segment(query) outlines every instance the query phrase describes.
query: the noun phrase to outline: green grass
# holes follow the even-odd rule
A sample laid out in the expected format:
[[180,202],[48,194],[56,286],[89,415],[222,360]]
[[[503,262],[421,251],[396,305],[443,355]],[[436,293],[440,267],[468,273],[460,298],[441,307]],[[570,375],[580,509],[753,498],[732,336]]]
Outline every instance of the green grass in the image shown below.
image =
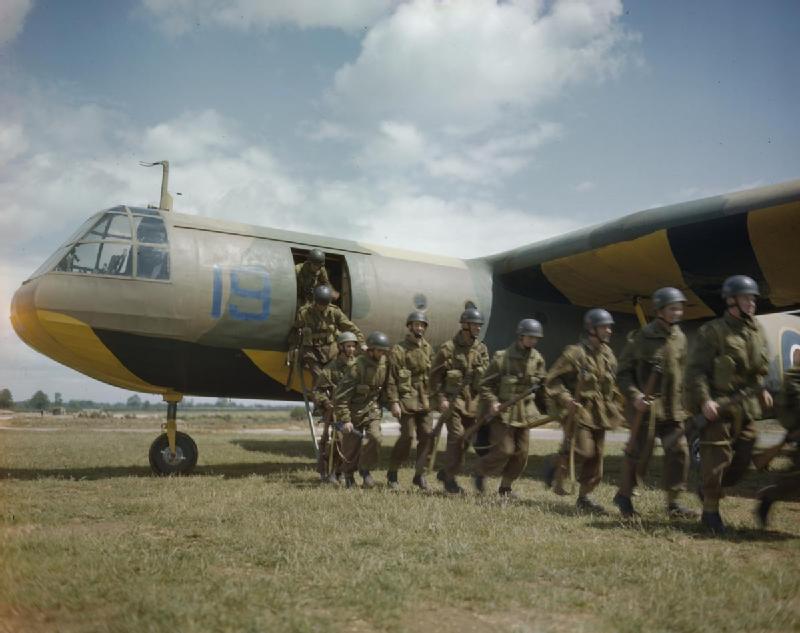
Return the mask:
[[[0,431],[0,631],[212,632],[217,631],[516,631],[800,631],[800,503],[783,503],[775,507],[773,531],[759,532],[752,523],[753,495],[771,476],[754,473],[723,502],[723,514],[735,530],[725,539],[709,539],[690,522],[669,523],[662,514],[662,493],[646,488],[636,502],[645,519],[626,526],[617,519],[576,516],[572,502],[544,490],[537,476],[554,444],[534,441],[526,476],[516,487],[524,500],[504,504],[494,494],[453,498],[409,491],[411,470],[400,471],[404,492],[337,490],[317,485],[307,439],[243,434],[235,429],[216,431],[191,421],[185,427],[197,441],[201,454],[196,476],[164,479],[150,476],[146,453],[154,435],[142,433],[97,433],[83,427],[52,433]],[[619,445],[610,445],[605,482],[596,497],[609,506],[620,464]],[[653,485],[657,480],[660,457],[653,463]]]

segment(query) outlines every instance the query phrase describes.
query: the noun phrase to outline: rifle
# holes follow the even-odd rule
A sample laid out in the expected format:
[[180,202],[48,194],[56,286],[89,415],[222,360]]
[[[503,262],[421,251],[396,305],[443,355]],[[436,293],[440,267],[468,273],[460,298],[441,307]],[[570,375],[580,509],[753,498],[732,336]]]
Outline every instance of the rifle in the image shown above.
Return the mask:
[[[532,386],[516,396],[502,404],[496,413],[488,412],[471,427],[465,431],[462,441],[466,444],[469,442],[473,435],[477,433],[479,429],[496,417],[500,416],[504,412],[522,400],[532,395],[541,388],[541,382],[537,380]],[[552,420],[549,416],[545,416],[545,418],[537,420],[529,425],[520,425],[520,428],[533,428]]]
[[287,355],[287,359],[286,363],[289,367],[289,369],[285,386],[287,392],[291,390],[292,380],[295,368],[297,364],[299,355],[299,349],[302,343],[303,334],[302,333],[302,328],[298,328],[299,334],[299,341],[298,345],[289,351]]
[[[629,438],[625,448],[625,453],[629,458],[634,453],[644,413],[635,408],[634,418],[630,427]],[[645,386],[643,394],[645,399],[650,404],[652,412],[653,403],[649,401],[655,390],[657,382],[662,375],[663,371],[660,364],[656,364],[652,368]]]
[[772,460],[781,455],[786,444],[793,441],[800,439],[800,432],[796,431],[790,432],[787,431],[781,441],[775,445],[763,450],[752,456],[752,461],[757,470],[768,470],[770,464]]
[[[568,459],[570,478],[570,493],[574,493],[576,480],[575,473],[575,432],[576,420],[575,420],[577,409],[581,405],[579,404],[569,412],[564,424],[564,432],[565,438],[568,438],[570,443]],[[584,380],[585,368],[581,367],[578,371],[578,376],[572,396],[573,401],[579,403],[580,394],[583,388]]]

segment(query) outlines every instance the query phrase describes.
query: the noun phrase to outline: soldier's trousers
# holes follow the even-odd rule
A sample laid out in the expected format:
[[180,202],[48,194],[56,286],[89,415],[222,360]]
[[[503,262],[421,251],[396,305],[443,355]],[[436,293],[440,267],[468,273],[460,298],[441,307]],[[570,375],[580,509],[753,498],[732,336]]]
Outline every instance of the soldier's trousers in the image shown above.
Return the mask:
[[416,475],[425,473],[431,448],[431,436],[433,428],[430,413],[425,411],[409,413],[402,413],[399,421],[400,435],[391,452],[389,462],[388,471],[397,471],[402,464],[409,458],[411,447],[416,435],[417,443],[415,469]]
[[575,460],[581,464],[577,479],[580,485],[579,495],[583,496],[591,493],[602,480],[605,433],[605,429],[597,429],[578,425],[575,430]]
[[326,345],[320,346],[307,346],[303,345],[300,349],[299,355],[300,365],[312,374],[312,380],[305,385],[310,394],[313,387],[317,383],[323,367],[336,356],[336,350],[330,346]]
[[763,499],[768,499],[772,501],[787,500],[800,500],[800,448],[796,450],[792,457],[792,466],[789,471],[781,472],[776,483],[767,487],[761,491],[759,496]]
[[518,478],[524,469],[528,459],[529,441],[530,434],[529,429],[510,426],[499,420],[495,420],[490,423],[490,451],[477,462],[476,469],[477,473],[484,476],[501,476],[507,483]]
[[445,464],[444,469],[445,473],[448,478],[453,478],[460,472],[463,467],[467,447],[465,445],[463,439],[465,431],[471,427],[476,423],[475,417],[465,416],[453,408],[451,408],[441,415],[446,416],[444,423],[448,431],[445,458]]
[[343,432],[342,447],[343,456],[342,471],[346,474],[351,474],[358,470],[372,470],[377,467],[381,440],[380,418],[368,420],[354,427],[363,434],[361,438],[355,433]]
[[700,447],[702,488],[704,500],[703,507],[705,511],[718,511],[719,501],[723,494],[723,488],[734,485],[743,477],[750,464],[756,437],[756,429],[754,423],[746,420],[742,422],[740,432],[736,434],[735,423],[728,418],[720,418],[707,424],[700,434]]
[[342,450],[341,434],[336,431],[331,424],[325,423],[319,445],[320,451],[318,469],[321,475],[325,476],[331,473],[341,472],[341,459],[340,454]]
[[640,459],[648,457],[652,452],[656,437],[663,442],[665,438],[673,437],[678,434],[680,439],[664,449],[665,453],[662,481],[662,486],[665,491],[678,492],[685,490],[689,469],[689,458],[688,443],[683,432],[683,423],[675,421],[665,421],[656,423],[654,429],[650,429],[644,423],[639,429],[635,444],[630,453],[626,453],[626,457],[620,489],[628,497],[636,483],[637,467]]

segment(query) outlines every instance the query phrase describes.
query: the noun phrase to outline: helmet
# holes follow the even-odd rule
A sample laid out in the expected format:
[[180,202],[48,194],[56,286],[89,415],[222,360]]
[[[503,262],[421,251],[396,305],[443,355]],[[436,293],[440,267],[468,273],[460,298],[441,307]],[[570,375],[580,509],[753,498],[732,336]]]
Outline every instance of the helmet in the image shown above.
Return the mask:
[[413,322],[421,322],[428,326],[429,322],[428,319],[424,312],[420,311],[414,311],[409,314],[406,321],[406,326]]
[[341,345],[348,342],[357,342],[357,337],[354,333],[349,331],[346,331],[339,334],[337,338],[337,345]]
[[664,287],[655,291],[652,296],[652,301],[654,309],[658,311],[670,304],[674,303],[683,302],[685,303],[687,300],[685,296],[680,290],[673,287]]
[[313,263],[324,264],[325,262],[325,255],[322,250],[318,248],[313,248],[315,249],[310,250],[308,254],[308,260]]
[[483,325],[485,322],[483,317],[481,313],[476,307],[471,307],[464,310],[461,315],[459,319],[460,323],[474,323]]
[[518,336],[531,336],[541,338],[543,337],[543,329],[541,324],[537,319],[527,318],[520,321],[517,327],[516,332]]
[[324,304],[326,305],[330,303],[332,298],[331,288],[326,285],[321,285],[314,288],[314,302],[318,304]]
[[366,340],[366,346],[370,349],[380,349],[389,350],[391,346],[388,336],[380,331],[375,331],[370,333]]
[[746,294],[760,296],[758,284],[750,277],[743,275],[734,275],[726,279],[723,284],[721,290],[721,297],[726,298],[733,297],[739,295]]
[[614,320],[612,316],[607,310],[599,308],[593,308],[586,312],[584,316],[583,322],[585,329],[590,330],[601,325],[614,325]]

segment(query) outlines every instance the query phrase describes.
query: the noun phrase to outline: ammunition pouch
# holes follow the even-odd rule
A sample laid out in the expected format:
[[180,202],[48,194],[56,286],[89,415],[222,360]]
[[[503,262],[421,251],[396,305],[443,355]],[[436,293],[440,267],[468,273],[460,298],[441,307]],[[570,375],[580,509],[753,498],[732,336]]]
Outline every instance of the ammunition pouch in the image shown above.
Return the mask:
[[462,388],[463,374],[460,370],[453,369],[446,372],[444,390],[448,396],[455,396],[459,394]]
[[519,380],[516,375],[506,374],[501,377],[498,395],[500,400],[504,402],[510,400],[517,395],[519,388]]

